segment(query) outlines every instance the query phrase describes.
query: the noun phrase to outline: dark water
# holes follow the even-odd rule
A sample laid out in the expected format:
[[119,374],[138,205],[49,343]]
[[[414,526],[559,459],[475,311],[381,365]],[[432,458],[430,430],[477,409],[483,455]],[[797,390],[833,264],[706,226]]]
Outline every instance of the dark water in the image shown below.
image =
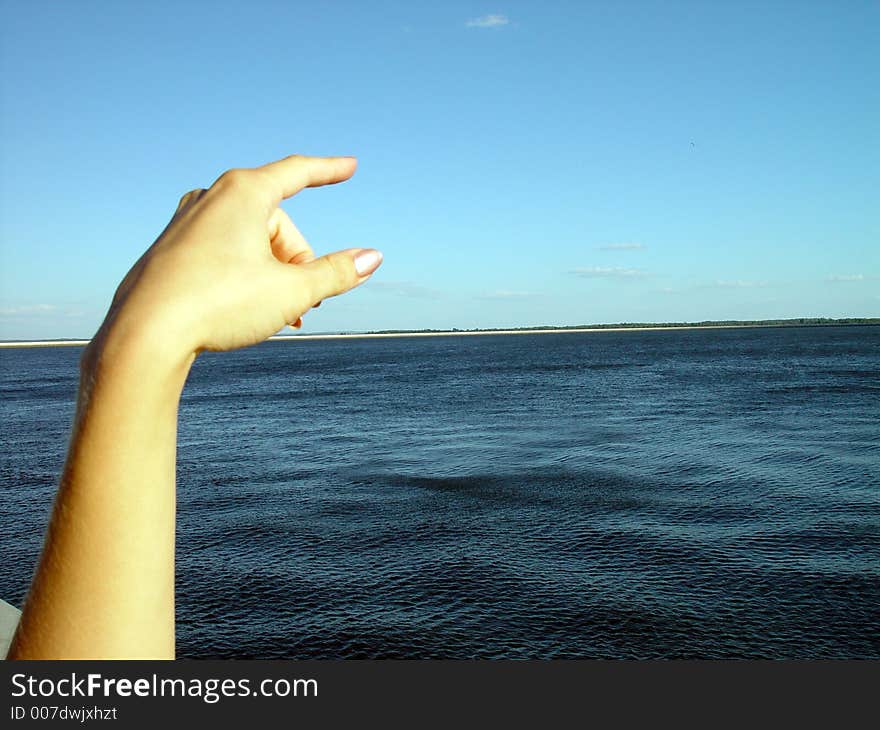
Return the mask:
[[[333,657],[836,657],[880,657],[880,326],[317,341],[270,343],[239,353],[205,356],[196,364],[184,396],[179,440],[178,651],[184,657],[328,658]],[[34,565],[72,414],[78,348],[1,350],[2,416],[0,596],[19,603]]]

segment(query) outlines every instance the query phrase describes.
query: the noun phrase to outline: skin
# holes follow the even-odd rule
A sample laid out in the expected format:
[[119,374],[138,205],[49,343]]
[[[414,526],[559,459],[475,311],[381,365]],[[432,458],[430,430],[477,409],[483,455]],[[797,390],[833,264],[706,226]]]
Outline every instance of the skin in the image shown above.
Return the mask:
[[372,249],[347,249],[318,258],[278,204],[302,189],[345,181],[356,171],[354,158],[316,158],[293,156],[258,168],[225,172],[210,188],[184,194],[170,223],[122,281],[100,329],[83,353],[77,406],[68,454],[36,573],[8,654],[11,659],[91,658],[175,658],[174,606],[175,476],[177,416],[180,397],[193,360],[204,350],[229,350],[259,343],[288,324],[299,326],[307,310],[364,282],[381,263],[381,254]]

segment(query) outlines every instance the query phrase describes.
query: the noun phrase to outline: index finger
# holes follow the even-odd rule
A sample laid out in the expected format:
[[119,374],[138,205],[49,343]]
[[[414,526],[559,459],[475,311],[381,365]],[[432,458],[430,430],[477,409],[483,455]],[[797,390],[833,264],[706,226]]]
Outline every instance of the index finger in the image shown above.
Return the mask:
[[353,175],[357,166],[357,160],[353,157],[313,157],[298,155],[293,155],[267,164],[255,169],[267,177],[273,188],[276,203],[285,198],[289,198],[307,187],[316,187],[345,181]]

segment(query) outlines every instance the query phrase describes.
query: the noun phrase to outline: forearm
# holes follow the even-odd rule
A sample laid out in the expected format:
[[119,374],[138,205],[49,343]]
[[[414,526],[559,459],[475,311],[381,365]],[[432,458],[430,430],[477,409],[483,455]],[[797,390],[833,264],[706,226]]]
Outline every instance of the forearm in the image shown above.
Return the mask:
[[193,357],[171,357],[147,336],[102,330],[84,354],[78,405],[67,459],[38,568],[9,654],[10,658],[110,657],[174,657],[174,559],[176,426],[179,398]]
[[367,280],[383,260],[379,251],[356,247],[317,257],[279,204],[303,189],[341,182],[355,173],[355,159],[290,156],[259,168],[228,170],[209,188],[184,194],[170,223],[120,283],[104,325],[84,353],[79,398],[68,455],[39,563],[9,654],[11,658],[174,657],[174,583],[176,430],[179,399],[196,351],[229,350],[259,343],[287,324],[299,325],[304,314],[323,300],[344,293]]

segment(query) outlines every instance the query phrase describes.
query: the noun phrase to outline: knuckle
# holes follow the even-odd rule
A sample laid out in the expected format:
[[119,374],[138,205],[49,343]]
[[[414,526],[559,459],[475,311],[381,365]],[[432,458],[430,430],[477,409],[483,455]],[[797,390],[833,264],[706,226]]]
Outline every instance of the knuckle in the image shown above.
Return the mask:
[[346,266],[345,262],[334,256],[330,256],[314,260],[319,267],[316,277],[310,277],[309,288],[309,298],[310,306],[314,306],[316,302],[320,302],[324,298],[340,293],[351,286],[353,276]]
[[339,286],[344,287],[348,286],[353,278],[351,268],[345,260],[338,256],[331,256],[327,259],[332,272],[333,281]]
[[252,178],[251,171],[240,168],[233,168],[223,173],[218,179],[215,184],[216,187],[223,188],[233,191],[238,191],[247,190],[250,186],[252,182]]
[[191,202],[198,200],[205,191],[200,188],[191,190],[182,195],[179,201],[179,207],[182,207]]

